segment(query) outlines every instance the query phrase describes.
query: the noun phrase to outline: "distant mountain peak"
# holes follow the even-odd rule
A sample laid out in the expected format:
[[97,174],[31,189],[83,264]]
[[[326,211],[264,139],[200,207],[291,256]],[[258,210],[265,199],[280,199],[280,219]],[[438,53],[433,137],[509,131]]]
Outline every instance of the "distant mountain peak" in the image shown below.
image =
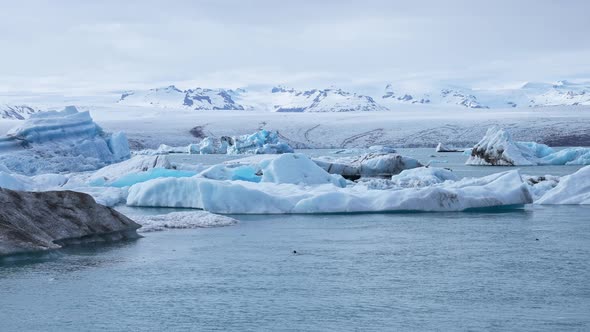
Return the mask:
[[41,111],[27,105],[18,105],[0,104],[0,118],[4,119],[23,120],[27,119],[33,114]]

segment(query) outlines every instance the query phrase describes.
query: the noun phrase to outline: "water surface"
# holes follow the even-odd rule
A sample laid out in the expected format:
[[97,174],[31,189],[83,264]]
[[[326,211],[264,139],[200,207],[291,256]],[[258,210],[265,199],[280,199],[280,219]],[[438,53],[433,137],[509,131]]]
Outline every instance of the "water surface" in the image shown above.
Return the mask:
[[141,240],[111,245],[60,250],[57,256],[34,261],[0,267],[0,331],[159,330],[363,330],[517,330],[522,331],[589,330],[590,323],[590,228],[588,207],[561,206],[556,207],[537,207],[502,213],[444,213],[295,216],[237,216],[242,222],[236,226],[212,229],[182,230],[148,233]]

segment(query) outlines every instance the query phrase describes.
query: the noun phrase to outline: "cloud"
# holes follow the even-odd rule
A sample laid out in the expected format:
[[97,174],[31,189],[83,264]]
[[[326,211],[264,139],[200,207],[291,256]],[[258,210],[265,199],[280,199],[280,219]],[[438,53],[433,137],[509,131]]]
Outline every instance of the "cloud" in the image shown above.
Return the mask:
[[479,82],[483,84],[521,80],[543,80],[587,75],[590,71],[587,61],[590,50],[590,23],[585,16],[590,10],[588,1],[495,1],[491,2],[455,1],[302,1],[292,2],[270,1],[112,1],[89,2],[61,0],[49,1],[24,1],[8,3],[0,14],[0,43],[4,46],[0,58],[0,87],[6,89],[31,90],[121,89],[133,86],[183,82],[209,86],[229,86],[284,83],[308,86],[324,84],[341,86],[400,80],[441,80]]

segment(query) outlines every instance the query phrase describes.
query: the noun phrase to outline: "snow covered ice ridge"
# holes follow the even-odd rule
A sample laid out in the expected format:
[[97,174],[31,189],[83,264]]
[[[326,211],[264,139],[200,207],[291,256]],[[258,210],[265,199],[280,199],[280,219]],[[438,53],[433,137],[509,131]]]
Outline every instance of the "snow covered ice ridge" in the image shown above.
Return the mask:
[[79,112],[74,106],[70,106],[61,111],[52,111],[32,114],[22,125],[9,131],[6,136],[0,138],[0,164],[15,172],[30,175],[44,173],[52,173],[94,170],[109,164],[130,158],[130,152],[126,136],[121,132],[110,134],[106,133],[93,121],[88,112]]
[[487,130],[486,134],[483,139],[472,148],[471,154],[465,164],[470,165],[518,166],[549,165],[586,165],[590,164],[590,148],[580,147],[567,148],[556,152],[547,145],[534,142],[514,142],[511,135],[507,130],[497,127],[492,127]]

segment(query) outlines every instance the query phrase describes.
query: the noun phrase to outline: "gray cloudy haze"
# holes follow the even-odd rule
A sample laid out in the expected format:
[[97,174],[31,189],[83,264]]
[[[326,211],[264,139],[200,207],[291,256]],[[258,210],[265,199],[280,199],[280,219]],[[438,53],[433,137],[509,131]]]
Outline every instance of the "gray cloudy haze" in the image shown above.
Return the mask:
[[268,84],[284,84],[297,87],[352,86],[370,86],[392,81],[420,84],[431,82],[467,83],[474,86],[499,87],[530,80],[585,79],[590,77],[590,1],[276,1],[15,1],[1,0],[0,21],[0,88],[6,92],[99,91],[177,84],[184,86],[235,87]]

